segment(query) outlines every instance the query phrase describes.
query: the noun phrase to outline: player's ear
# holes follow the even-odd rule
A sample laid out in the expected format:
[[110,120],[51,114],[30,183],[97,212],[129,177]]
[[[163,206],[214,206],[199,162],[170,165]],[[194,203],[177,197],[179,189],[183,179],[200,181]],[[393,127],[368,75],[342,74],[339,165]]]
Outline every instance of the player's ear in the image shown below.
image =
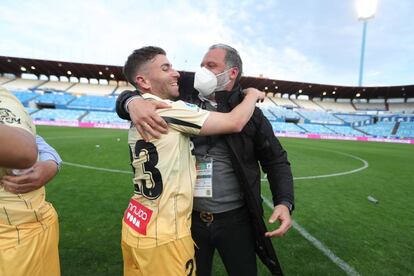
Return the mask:
[[144,91],[148,91],[150,88],[151,87],[150,82],[144,75],[137,74],[136,79],[135,78],[137,86],[143,90]]

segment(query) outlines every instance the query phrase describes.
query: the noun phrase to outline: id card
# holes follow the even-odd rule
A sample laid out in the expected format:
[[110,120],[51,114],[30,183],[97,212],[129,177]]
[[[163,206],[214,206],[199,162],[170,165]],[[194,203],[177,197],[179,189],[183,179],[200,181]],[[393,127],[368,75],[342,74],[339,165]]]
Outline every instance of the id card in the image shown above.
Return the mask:
[[211,157],[207,157],[206,156],[202,157],[196,157],[196,174],[197,174],[194,192],[194,197],[204,197],[211,198],[213,195],[212,187],[213,165],[213,161]]

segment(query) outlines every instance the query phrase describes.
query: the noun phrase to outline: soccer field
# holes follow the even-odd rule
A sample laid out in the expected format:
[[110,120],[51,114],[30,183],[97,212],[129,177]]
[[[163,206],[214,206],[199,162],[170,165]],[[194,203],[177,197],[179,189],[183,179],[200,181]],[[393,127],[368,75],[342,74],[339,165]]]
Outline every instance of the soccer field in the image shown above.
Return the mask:
[[[293,216],[295,224],[284,237],[273,239],[279,258],[286,275],[414,275],[414,146],[414,145],[385,143],[281,138],[281,142],[288,152],[295,179],[296,209]],[[60,154],[65,163],[57,177],[47,185],[47,198],[57,209],[60,220],[60,252],[62,275],[109,275],[113,276],[122,275],[122,256],[120,248],[121,219],[133,190],[129,162],[126,130],[100,129],[86,129],[38,126],[37,130]],[[267,183],[262,181],[266,221],[272,209],[266,204],[271,198]],[[216,257],[214,275],[227,275],[220,261]],[[265,268],[259,263],[259,275],[269,275]],[[378,199],[378,204],[368,200],[368,196]]]

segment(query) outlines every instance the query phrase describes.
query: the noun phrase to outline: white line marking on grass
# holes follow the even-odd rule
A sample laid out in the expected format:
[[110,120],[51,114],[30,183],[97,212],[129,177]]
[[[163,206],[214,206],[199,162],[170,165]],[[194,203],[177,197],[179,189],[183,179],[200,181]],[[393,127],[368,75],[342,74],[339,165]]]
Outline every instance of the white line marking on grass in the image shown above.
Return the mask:
[[[293,219],[292,221],[292,225],[295,230],[297,230],[300,234],[325,255],[335,264],[339,267],[348,275],[356,276],[360,275],[354,268],[349,265],[344,261],[337,256],[328,248],[321,242],[314,237],[295,221]],[[268,199],[263,196],[262,197],[262,198],[266,205],[272,210],[273,210],[273,205]]]
[[[369,163],[365,160],[361,158],[354,155],[349,154],[341,152],[335,151],[331,151],[342,155],[343,155],[351,157],[360,161],[363,163],[363,166],[353,170],[342,172],[330,174],[322,175],[311,176],[295,177],[292,179],[297,180],[312,179],[323,178],[339,176],[341,176],[356,173],[368,168],[369,167]],[[267,181],[267,179],[263,178],[262,177],[261,181]]]
[[[72,139],[76,138],[87,139],[91,139],[91,137],[86,135],[81,136],[79,135],[75,136],[60,136],[43,137],[46,141],[51,140],[55,140]],[[99,138],[110,138],[108,137],[118,138],[119,135],[115,134],[111,135],[99,135]]]
[[127,171],[114,169],[103,168],[91,166],[78,164],[76,163],[72,163],[64,161],[62,162],[64,165],[68,165],[70,166],[82,168],[96,170],[100,171],[113,172],[117,173],[132,174],[132,172],[131,171]]
[[[304,228],[299,225],[296,221],[292,220],[292,224],[293,228],[297,230],[302,236],[310,242],[318,249],[324,253],[329,259],[349,275],[356,276],[360,275],[355,269],[350,266],[344,261],[338,257],[329,249],[322,243],[305,230]],[[130,171],[103,168],[78,164],[64,161],[63,164],[75,167],[109,172],[129,174],[133,173]],[[356,158],[364,163],[364,167],[359,168],[351,171],[346,172],[327,175],[317,176],[304,177],[300,179],[306,179],[326,177],[342,175],[353,173],[364,169],[368,167],[368,162],[360,158],[355,156],[349,155],[349,156]],[[273,204],[266,198],[263,195],[262,197],[265,203],[269,208],[273,209]]]

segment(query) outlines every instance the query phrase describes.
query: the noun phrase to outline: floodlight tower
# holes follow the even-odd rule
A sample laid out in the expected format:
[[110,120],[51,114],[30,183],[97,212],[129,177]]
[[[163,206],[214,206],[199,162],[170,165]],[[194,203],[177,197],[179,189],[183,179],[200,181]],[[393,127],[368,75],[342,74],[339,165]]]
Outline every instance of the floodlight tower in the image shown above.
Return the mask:
[[375,16],[378,0],[356,0],[356,7],[357,11],[358,19],[359,20],[363,22],[362,42],[361,49],[360,64],[359,73],[359,77],[358,86],[362,86],[363,73],[364,63],[365,45],[366,35],[367,25],[367,21]]

